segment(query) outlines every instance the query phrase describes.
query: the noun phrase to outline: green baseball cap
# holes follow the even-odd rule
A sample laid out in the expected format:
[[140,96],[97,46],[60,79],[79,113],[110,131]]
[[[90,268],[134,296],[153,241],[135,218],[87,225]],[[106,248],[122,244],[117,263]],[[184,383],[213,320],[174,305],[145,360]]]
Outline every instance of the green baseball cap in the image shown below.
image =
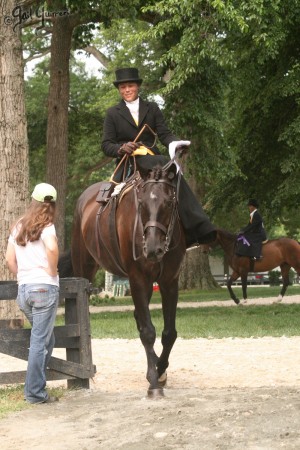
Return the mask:
[[41,183],[36,185],[32,194],[32,198],[37,201],[42,202],[55,202],[57,198],[57,192],[55,188],[51,185],[47,183]]

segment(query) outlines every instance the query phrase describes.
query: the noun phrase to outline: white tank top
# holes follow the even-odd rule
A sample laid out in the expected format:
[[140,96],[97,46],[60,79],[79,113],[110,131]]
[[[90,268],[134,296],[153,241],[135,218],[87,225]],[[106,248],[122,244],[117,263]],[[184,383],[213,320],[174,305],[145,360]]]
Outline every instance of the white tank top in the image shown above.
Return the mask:
[[48,263],[45,246],[43,240],[47,236],[56,236],[55,226],[52,224],[45,227],[42,232],[39,240],[33,242],[29,242],[24,246],[17,245],[15,239],[18,231],[16,226],[12,231],[9,237],[9,243],[13,244],[15,248],[17,263],[18,267],[17,280],[19,285],[26,284],[37,284],[35,283],[49,284],[59,286],[59,279],[58,275],[53,277],[48,274],[45,269],[48,267]]

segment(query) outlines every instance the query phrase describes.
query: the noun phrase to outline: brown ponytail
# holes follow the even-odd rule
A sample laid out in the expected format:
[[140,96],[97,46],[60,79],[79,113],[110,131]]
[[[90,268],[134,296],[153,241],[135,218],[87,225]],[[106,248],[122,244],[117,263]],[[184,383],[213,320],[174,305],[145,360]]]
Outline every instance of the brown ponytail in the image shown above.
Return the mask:
[[33,242],[39,240],[39,239],[44,228],[54,222],[55,210],[55,202],[39,202],[33,199],[28,209],[22,218],[18,221],[18,234],[16,238],[16,243],[21,246],[26,246],[27,242]]

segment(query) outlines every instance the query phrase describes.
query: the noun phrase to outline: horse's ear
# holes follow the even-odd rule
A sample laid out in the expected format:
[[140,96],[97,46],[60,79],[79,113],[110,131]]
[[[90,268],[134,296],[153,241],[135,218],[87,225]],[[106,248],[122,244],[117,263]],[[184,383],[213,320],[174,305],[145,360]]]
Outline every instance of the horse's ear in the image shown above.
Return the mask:
[[169,169],[168,171],[168,175],[167,175],[169,180],[172,181],[175,177],[177,173],[177,168],[175,164],[172,164]]
[[153,171],[152,169],[148,169],[145,173],[146,177],[146,179],[150,179],[152,177]]

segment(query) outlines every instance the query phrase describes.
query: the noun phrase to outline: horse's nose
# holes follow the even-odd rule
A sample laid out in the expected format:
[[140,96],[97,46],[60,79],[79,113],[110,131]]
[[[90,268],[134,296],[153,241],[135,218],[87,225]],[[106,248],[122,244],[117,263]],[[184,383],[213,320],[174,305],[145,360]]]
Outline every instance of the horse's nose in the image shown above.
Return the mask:
[[146,248],[144,250],[144,255],[146,259],[150,261],[157,262],[161,260],[164,255],[164,252],[162,247],[157,247],[151,250]]
[[152,226],[148,227],[144,235],[143,250],[144,257],[148,260],[154,262],[159,262],[163,257],[165,253],[165,237],[161,230],[156,227]]

